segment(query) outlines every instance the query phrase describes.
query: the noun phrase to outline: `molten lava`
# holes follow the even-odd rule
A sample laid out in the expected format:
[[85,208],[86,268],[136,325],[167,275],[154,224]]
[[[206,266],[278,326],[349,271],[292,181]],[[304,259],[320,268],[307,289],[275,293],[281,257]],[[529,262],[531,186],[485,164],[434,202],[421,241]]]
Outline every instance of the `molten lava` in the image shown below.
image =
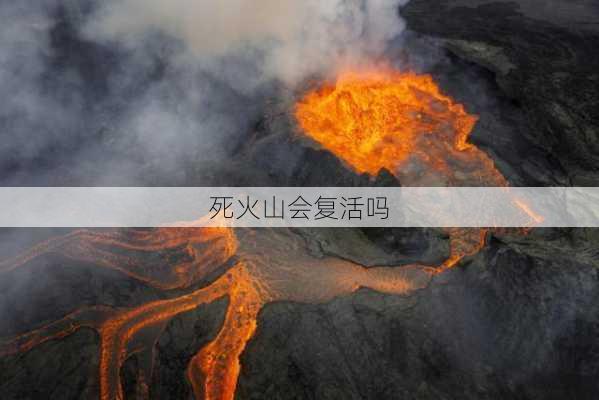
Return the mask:
[[[186,294],[165,292],[166,298],[128,309],[115,309],[99,305],[78,310],[53,323],[0,343],[0,356],[25,352],[47,341],[65,337],[83,327],[94,329],[100,335],[99,397],[103,400],[122,399],[121,368],[129,356],[141,357],[137,380],[138,398],[149,398],[155,343],[167,323],[176,316],[226,296],[229,303],[224,323],[216,338],[194,356],[187,367],[187,378],[196,398],[210,400],[230,400],[234,398],[240,367],[239,357],[257,328],[258,315],[263,305],[277,301],[321,303],[364,287],[390,294],[406,294],[426,286],[433,275],[433,269],[418,265],[368,268],[337,258],[317,258],[312,256],[303,238],[287,230],[236,230],[221,228],[162,228],[150,230],[79,231],[41,244],[13,259],[0,264],[0,274],[4,275],[47,253],[59,253],[69,258],[120,271],[130,277],[163,290],[188,289]],[[296,107],[296,117],[307,134],[358,171],[375,175],[384,167],[394,173],[405,186],[444,185],[506,186],[506,182],[487,155],[468,142],[468,137],[477,119],[441,92],[430,76],[383,70],[341,74],[337,83],[308,94]],[[443,266],[448,269],[465,256],[476,253],[484,244],[486,231],[482,229],[450,229],[451,255]],[[187,288],[198,285],[230,260],[234,260],[234,266],[208,286],[193,290]]]
[[[330,84],[309,93],[296,105],[295,115],[300,126],[307,135],[346,163],[357,172],[377,175],[382,169],[386,169],[395,175],[404,186],[507,186],[507,182],[497,169],[489,156],[467,141],[478,118],[466,112],[465,108],[443,93],[430,75],[419,75],[412,72],[402,72],[383,68],[360,71],[351,71],[340,74],[335,84]],[[449,259],[443,264],[445,268],[452,267],[464,257],[475,254],[484,246],[487,230],[481,229],[449,229],[451,253]]]
[[[177,255],[171,254],[173,259],[186,259],[177,266],[190,274],[197,283],[234,254],[236,262],[225,274],[207,286],[177,297],[154,301],[131,309],[114,309],[102,306],[89,307],[74,312],[57,321],[30,332],[0,343],[0,357],[25,352],[45,342],[65,337],[84,327],[96,330],[100,337],[99,396],[101,400],[123,399],[120,370],[123,364],[131,356],[143,357],[137,380],[137,398],[148,398],[150,389],[148,383],[152,376],[153,354],[155,343],[167,323],[176,316],[223,297],[229,297],[229,304],[224,323],[217,337],[192,358],[187,370],[187,377],[195,397],[210,400],[233,400],[240,368],[239,357],[256,330],[258,313],[265,304],[276,301],[289,301],[311,303],[326,302],[338,296],[349,294],[362,287],[392,294],[406,294],[426,286],[433,275],[428,267],[414,266],[366,268],[337,258],[316,258],[310,255],[304,239],[284,229],[272,230],[241,230],[202,228],[171,229],[163,228],[148,231],[129,230],[105,232],[79,231],[44,243],[9,262],[2,263],[0,274],[5,274],[19,267],[26,267],[30,261],[49,252],[60,253],[67,257],[96,263],[99,267],[116,269],[138,280],[151,283],[156,287],[187,287],[191,281],[177,278],[178,274],[164,274],[161,265],[140,269],[148,255],[143,253],[151,249],[159,253],[178,251]],[[212,243],[201,251],[196,247]]]
[[299,124],[305,133],[345,162],[357,172],[377,175],[383,167],[396,175],[404,186],[506,186],[506,181],[496,169],[492,160],[483,152],[468,142],[468,138],[477,120],[475,116],[468,114],[463,106],[442,93],[430,75],[420,75],[384,69],[341,73],[335,85],[328,85],[309,93],[297,104],[295,112]]
[[[27,263],[41,254],[54,252],[75,260],[94,263],[105,268],[116,270],[154,287],[165,290],[189,287],[220,266],[236,252],[236,244],[233,233],[227,229],[214,227],[206,229],[190,228],[181,228],[150,230],[105,230],[101,231],[81,230],[40,243],[17,257],[0,263],[0,273],[7,272]],[[154,256],[152,261],[139,259],[145,254]]]

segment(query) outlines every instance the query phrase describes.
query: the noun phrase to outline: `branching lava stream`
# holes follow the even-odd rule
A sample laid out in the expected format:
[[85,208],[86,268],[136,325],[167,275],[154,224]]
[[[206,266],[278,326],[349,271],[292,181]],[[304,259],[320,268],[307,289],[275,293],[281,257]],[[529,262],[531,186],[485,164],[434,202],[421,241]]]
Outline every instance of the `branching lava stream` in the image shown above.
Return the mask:
[[[0,357],[27,351],[42,343],[67,336],[84,326],[96,330],[100,336],[99,397],[103,400],[122,399],[124,395],[120,379],[121,366],[133,353],[144,359],[138,374],[137,394],[140,399],[149,397],[154,345],[165,326],[173,317],[224,297],[229,301],[224,323],[215,339],[193,357],[187,368],[187,377],[196,399],[217,400],[233,400],[240,368],[239,357],[256,330],[258,313],[265,304],[278,301],[321,303],[339,296],[350,294],[363,287],[386,293],[404,295],[427,286],[435,270],[419,265],[367,268],[339,258],[318,258],[310,254],[302,237],[285,229],[237,230],[221,228],[162,228],[149,230],[78,231],[43,243],[15,258],[0,264],[0,274],[6,274],[47,253],[59,253],[71,259],[92,262],[104,268],[114,269],[142,282],[163,290],[191,288],[230,260],[232,267],[209,285],[169,299],[154,301],[132,309],[115,309],[99,306],[78,310],[60,320],[0,344]],[[356,170],[374,175],[386,167],[406,186],[449,186],[453,185],[506,186],[506,181],[486,154],[468,142],[468,137],[476,121],[463,107],[441,93],[430,76],[383,70],[342,73],[337,83],[307,94],[294,111],[302,130]],[[450,229],[451,254],[444,267],[451,267],[466,255],[476,253],[484,245],[486,230]]]
[[[151,302],[133,309],[117,310],[104,307],[93,307],[77,311],[61,320],[3,343],[0,347],[0,357],[26,351],[42,343],[69,335],[82,327],[94,328],[100,334],[100,399],[123,399],[119,370],[128,356],[141,350],[151,353],[147,360],[152,360],[153,345],[168,321],[177,315],[228,295],[229,304],[224,323],[217,337],[197,354],[188,366],[187,376],[197,399],[233,399],[240,367],[239,357],[256,328],[258,311],[267,303],[281,300],[310,303],[325,302],[339,296],[351,293],[362,287],[392,294],[406,294],[426,286],[432,276],[430,268],[413,265],[395,268],[389,267],[366,268],[338,258],[315,258],[309,254],[303,238],[284,229],[237,230],[234,236],[232,230],[204,228],[189,229],[188,243],[204,242],[206,236],[218,241],[227,241],[216,251],[210,248],[209,255],[195,253],[196,271],[208,271],[210,266],[232,255],[230,250],[234,249],[236,261],[233,267],[210,285],[179,297]],[[68,236],[68,240],[77,242],[88,241],[84,247],[94,253],[105,241],[97,241],[97,236],[87,231],[78,231]],[[18,263],[60,248],[66,238],[60,238],[38,247],[39,254],[30,252],[18,259]],[[147,382],[151,375],[150,371],[139,370],[138,397],[143,398],[149,394]],[[160,228],[144,235],[148,242],[140,245],[145,249],[159,238],[169,235],[169,228]],[[89,256],[85,253],[75,254],[69,246],[66,256],[86,260]],[[130,248],[128,242],[115,243],[118,248]],[[139,265],[135,261],[118,269]],[[16,267],[4,265],[5,272]],[[140,276],[143,282],[151,281],[146,277]],[[178,241],[183,248],[187,247],[183,241]],[[100,261],[100,265],[107,266],[106,262]],[[222,236],[215,238],[217,231]]]

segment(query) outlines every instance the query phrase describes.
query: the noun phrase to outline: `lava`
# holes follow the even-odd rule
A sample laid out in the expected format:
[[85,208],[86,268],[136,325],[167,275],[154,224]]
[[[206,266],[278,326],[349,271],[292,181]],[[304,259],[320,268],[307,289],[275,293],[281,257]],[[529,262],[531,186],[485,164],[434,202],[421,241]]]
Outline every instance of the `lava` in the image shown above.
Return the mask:
[[[188,287],[196,283],[201,278],[220,266],[236,252],[236,244],[232,232],[224,228],[211,227],[206,229],[190,228],[162,228],[155,230],[105,230],[101,231],[79,230],[63,236],[52,238],[37,245],[12,259],[0,262],[0,273],[8,272],[25,264],[42,254],[57,253],[74,260],[94,263],[105,268],[116,270],[154,287],[165,290]],[[145,255],[152,255],[153,259],[149,260]]]
[[[342,72],[334,84],[329,84],[310,92],[296,105],[295,116],[303,132],[346,163],[358,173],[367,173],[374,177],[384,168],[397,177],[403,186],[483,186],[500,187],[507,186],[507,181],[497,169],[489,156],[468,141],[470,135],[477,121],[477,117],[467,113],[464,107],[443,93],[430,75],[421,75],[411,72],[400,72],[383,66],[384,68]],[[488,229],[449,229],[451,254],[443,265],[444,269],[454,266],[464,257],[477,253],[484,245]]]
[[[313,256],[302,236],[285,229],[268,229],[192,228],[142,230],[79,230],[65,236],[49,240],[10,260],[0,263],[0,274],[7,274],[48,253],[58,253],[71,259],[94,263],[100,267],[117,270],[132,278],[163,290],[169,298],[126,309],[116,309],[99,305],[78,310],[59,320],[22,335],[0,342],[0,356],[22,353],[50,340],[63,338],[84,327],[94,329],[100,337],[99,364],[100,400],[122,399],[121,368],[130,356],[142,357],[138,374],[137,394],[139,398],[149,398],[156,340],[168,322],[175,316],[222,298],[229,299],[224,323],[216,337],[191,359],[185,373],[196,399],[233,400],[241,366],[239,358],[257,328],[258,313],[266,304],[277,301],[320,303],[354,292],[362,287],[390,294],[404,295],[427,286],[433,274],[457,264],[463,257],[477,253],[484,245],[487,229],[449,229],[451,254],[440,270],[418,265],[367,268],[339,258]],[[374,175],[386,167],[406,186],[507,186],[507,182],[486,154],[467,141],[477,119],[465,111],[464,107],[443,94],[430,76],[382,69],[341,74],[337,82],[307,94],[297,105],[295,114],[304,132],[359,172]],[[227,262],[232,266],[209,285],[196,288]]]
[[[186,294],[164,300],[157,300],[132,309],[116,309],[100,306],[85,308],[68,315],[60,320],[6,341],[0,344],[0,356],[22,353],[48,341],[65,337],[84,327],[96,330],[100,336],[99,363],[100,400],[123,399],[120,373],[123,363],[134,354],[144,358],[143,367],[138,372],[138,398],[146,398],[149,394],[148,382],[151,378],[154,346],[164,327],[173,317],[227,296],[229,303],[224,323],[216,338],[202,349],[191,361],[187,370],[187,378],[197,399],[233,399],[240,369],[239,357],[256,330],[258,313],[265,304],[276,301],[289,301],[309,303],[326,302],[336,297],[352,293],[363,287],[391,294],[406,294],[427,286],[432,276],[430,268],[416,265],[368,268],[337,258],[319,258],[311,255],[303,238],[284,229],[243,230],[221,229],[219,241],[227,241],[216,250],[209,248],[204,253],[192,252],[194,259],[187,261],[205,274],[215,265],[232,256],[231,249],[235,249],[234,265],[211,284]],[[89,231],[77,231],[69,235],[41,245],[13,260],[14,264],[4,263],[1,273],[6,273],[47,252],[62,252],[69,257],[75,257],[71,247],[63,245],[68,241],[80,244],[89,240],[88,248],[96,247],[98,237],[106,238],[105,233],[94,234]],[[175,228],[171,234],[162,228],[144,232],[142,241],[136,240],[134,246],[128,236],[138,236],[135,230],[109,234],[110,242],[121,251],[130,252],[126,259],[140,258],[136,251],[155,247],[155,243],[172,244],[165,237],[177,236],[176,245],[188,248]],[[187,229],[188,243],[205,243],[206,239],[214,240],[215,232],[212,228]],[[120,266],[123,271],[130,267],[136,270],[141,260]],[[98,259],[97,264],[106,268],[105,259]],[[78,254],[81,259],[88,259],[88,255]]]
[[378,70],[352,71],[341,73],[334,85],[330,84],[308,93],[296,106],[295,114],[303,132],[344,161],[357,172],[377,175],[383,167],[396,175],[404,186],[506,186],[507,182],[495,167],[489,156],[467,141],[478,117],[468,114],[463,106],[442,93],[430,75],[420,75],[410,72],[405,73],[383,68]]

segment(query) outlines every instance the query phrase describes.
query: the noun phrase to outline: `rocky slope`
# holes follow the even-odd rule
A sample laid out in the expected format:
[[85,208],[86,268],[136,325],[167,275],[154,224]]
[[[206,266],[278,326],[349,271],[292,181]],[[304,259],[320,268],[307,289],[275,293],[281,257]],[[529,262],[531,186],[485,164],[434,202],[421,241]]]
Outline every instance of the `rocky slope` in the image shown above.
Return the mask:
[[[571,184],[583,186],[597,186],[597,167],[599,159],[599,96],[597,91],[599,86],[599,57],[595,44],[599,38],[599,8],[595,2],[583,0],[569,2],[528,0],[508,1],[471,0],[449,1],[412,0],[401,12],[412,30],[444,40],[448,49],[457,55],[487,68],[495,74],[497,83],[505,95],[515,100],[527,117],[527,129],[523,132],[534,144],[542,149],[560,164]],[[522,160],[526,160],[526,154],[520,154]]]

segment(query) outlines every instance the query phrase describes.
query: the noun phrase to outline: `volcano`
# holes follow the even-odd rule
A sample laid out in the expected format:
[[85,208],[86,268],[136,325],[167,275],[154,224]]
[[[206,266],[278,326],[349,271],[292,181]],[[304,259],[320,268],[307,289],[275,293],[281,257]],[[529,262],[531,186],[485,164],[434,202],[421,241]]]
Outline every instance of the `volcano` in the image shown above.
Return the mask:
[[[182,228],[91,229],[0,229],[0,391],[5,399],[464,399],[594,399],[599,391],[599,236],[596,229],[396,228],[251,228],[193,227]],[[178,5],[154,14],[156,4],[146,4],[122,43],[95,40],[88,21],[97,6],[89,1],[69,1],[43,18],[27,19],[27,34],[15,40],[20,50],[2,60],[27,59],[31,68],[13,68],[6,82],[28,82],[10,87],[18,100],[0,110],[0,128],[14,138],[47,125],[51,146],[38,138],[20,146],[1,162],[4,185],[67,185],[112,184],[204,186],[386,186],[490,186],[596,186],[599,181],[597,142],[597,38],[597,7],[582,0],[569,8],[551,1],[519,0],[515,2],[410,0],[400,11],[409,28],[398,38],[387,37],[382,53],[375,57],[373,28],[357,18],[360,6],[343,15],[366,39],[356,54],[351,46],[329,47],[352,33],[328,8],[324,32],[309,25],[300,29],[305,59],[291,57],[282,43],[298,36],[285,30],[284,15],[263,27],[268,10],[249,15],[247,25],[239,12],[233,13],[243,35],[243,50],[217,58],[211,53],[237,44],[214,37],[206,54],[204,39],[194,42],[193,54],[181,50],[194,29],[177,29],[198,14],[175,18]],[[315,60],[311,52],[336,56],[335,73],[303,74],[299,82],[281,74],[268,81],[270,69]],[[17,107],[32,97],[58,105],[39,116],[41,101],[24,111]],[[19,21],[28,8],[0,8],[0,18]],[[152,32],[142,40],[138,27],[149,20]],[[517,205],[534,219],[541,217],[524,202]],[[109,26],[120,34],[122,18],[111,18]],[[134,12],[136,0],[122,2]],[[271,30],[283,35],[267,41]]]

